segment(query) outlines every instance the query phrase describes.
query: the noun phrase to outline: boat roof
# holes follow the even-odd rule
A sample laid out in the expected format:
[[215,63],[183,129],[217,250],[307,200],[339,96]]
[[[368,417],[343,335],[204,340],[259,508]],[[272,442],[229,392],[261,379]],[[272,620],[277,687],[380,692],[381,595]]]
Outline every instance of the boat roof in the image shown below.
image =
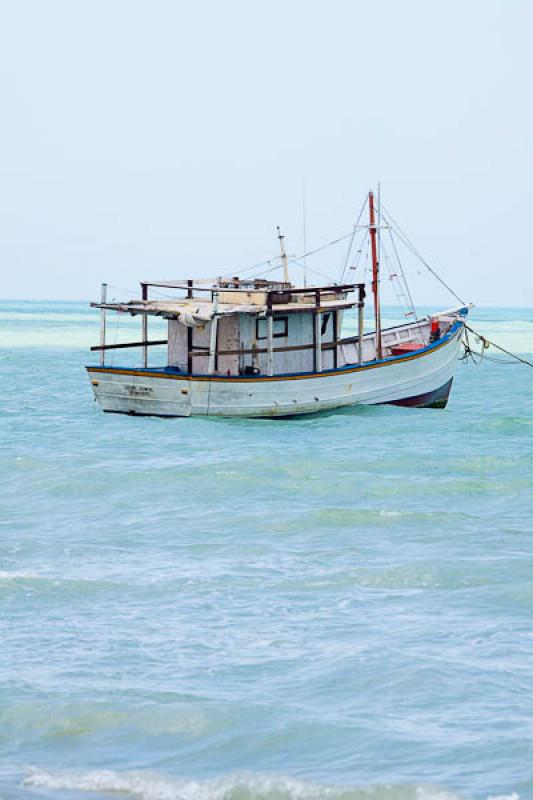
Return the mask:
[[[241,281],[238,277],[227,281],[220,279],[215,282],[171,281],[153,281],[141,283],[144,299],[133,299],[123,302],[111,302],[91,303],[92,307],[137,315],[141,314],[159,316],[169,319],[180,319],[190,325],[202,325],[216,316],[229,316],[241,314],[260,316],[275,313],[294,313],[317,310],[322,311],[351,308],[362,302],[358,296],[348,299],[348,295],[356,289],[364,290],[364,284],[351,284],[305,287],[296,287],[286,283],[257,280]],[[186,296],[170,297],[166,299],[148,299],[148,287],[165,288],[186,292]]]

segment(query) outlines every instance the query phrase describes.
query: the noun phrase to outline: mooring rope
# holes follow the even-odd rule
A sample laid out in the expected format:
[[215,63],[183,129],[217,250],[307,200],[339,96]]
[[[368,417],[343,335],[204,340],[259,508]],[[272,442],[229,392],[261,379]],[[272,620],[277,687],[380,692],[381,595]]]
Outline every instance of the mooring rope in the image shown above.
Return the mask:
[[[477,332],[469,326],[464,324],[465,331],[469,331],[475,336],[482,346],[481,354],[472,350],[468,340],[468,334],[466,334],[466,341],[463,343],[465,348],[465,354],[464,358],[471,356],[474,361],[474,355],[483,358],[484,356],[484,352],[490,345],[516,361],[533,368],[533,362],[523,358],[499,345]],[[508,362],[498,361],[495,363],[510,363]]]

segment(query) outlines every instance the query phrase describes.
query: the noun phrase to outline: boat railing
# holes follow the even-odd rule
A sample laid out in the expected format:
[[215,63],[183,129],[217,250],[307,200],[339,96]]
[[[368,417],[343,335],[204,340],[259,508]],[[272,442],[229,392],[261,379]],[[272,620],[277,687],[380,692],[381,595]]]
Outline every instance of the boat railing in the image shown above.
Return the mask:
[[[238,279],[233,279],[234,286],[218,285],[199,285],[189,278],[185,281],[167,281],[141,282],[141,304],[136,303],[134,312],[131,304],[107,304],[107,284],[102,284],[101,302],[90,305],[101,309],[100,345],[92,346],[90,350],[100,352],[100,365],[104,366],[105,351],[117,349],[141,347],[143,351],[143,366],[148,367],[148,347],[167,344],[167,339],[148,340],[148,314],[154,312],[149,306],[149,287],[169,288],[186,291],[186,299],[193,299],[195,291],[209,293],[215,308],[212,332],[216,350],[216,330],[220,295],[228,293],[259,292],[264,295],[263,312],[269,321],[268,347],[264,351],[268,356],[270,374],[273,353],[313,348],[315,352],[315,371],[322,372],[322,351],[333,349],[335,368],[337,364],[338,345],[357,343],[358,359],[362,364],[362,343],[363,342],[365,283],[336,284],[317,287],[293,287],[283,283],[262,285],[237,283]],[[312,311],[314,315],[314,340],[312,344],[275,347],[272,341],[272,319],[282,305],[290,305],[294,295],[301,295],[310,297],[310,303],[296,301],[290,311]],[[116,344],[106,344],[106,310],[122,311],[141,315],[142,328],[140,341]],[[357,336],[344,339],[338,336],[337,311],[351,307],[358,310]],[[322,344],[321,318],[323,313],[332,311],[334,318],[335,341]],[[196,351],[194,355],[208,355],[213,363],[213,343],[206,352]],[[225,351],[219,355],[247,354],[247,349],[237,351]],[[357,291],[357,299],[346,303],[346,295]],[[249,352],[264,352],[255,348]]]
[[243,281],[236,278],[218,284],[195,282],[191,279],[176,281],[141,281],[143,300],[147,299],[148,287],[173,289],[186,292],[186,299],[193,299],[196,293],[208,293],[213,302],[217,294],[226,293],[260,292],[266,294],[266,304],[269,309],[274,305],[285,304],[291,295],[308,295],[314,298],[315,306],[320,308],[320,300],[323,295],[332,294],[338,295],[358,291],[358,302],[363,302],[365,295],[365,283],[334,284],[317,287],[294,287],[289,284],[281,282],[255,281]]

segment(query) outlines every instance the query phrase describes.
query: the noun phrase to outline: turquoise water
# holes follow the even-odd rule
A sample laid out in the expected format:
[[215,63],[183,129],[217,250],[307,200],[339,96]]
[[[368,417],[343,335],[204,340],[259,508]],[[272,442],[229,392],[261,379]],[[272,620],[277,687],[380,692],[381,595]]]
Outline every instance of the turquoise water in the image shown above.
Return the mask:
[[[305,800],[309,799],[448,800],[452,798],[533,797],[533,371],[520,366],[460,364],[447,411],[376,407],[286,421],[140,419],[102,414],[94,404],[83,367],[98,333],[98,319],[81,304],[2,302],[0,306],[1,413],[0,424],[0,795],[3,800],[106,798],[120,794],[146,800]],[[533,353],[533,310],[475,310],[471,323],[516,351]]]

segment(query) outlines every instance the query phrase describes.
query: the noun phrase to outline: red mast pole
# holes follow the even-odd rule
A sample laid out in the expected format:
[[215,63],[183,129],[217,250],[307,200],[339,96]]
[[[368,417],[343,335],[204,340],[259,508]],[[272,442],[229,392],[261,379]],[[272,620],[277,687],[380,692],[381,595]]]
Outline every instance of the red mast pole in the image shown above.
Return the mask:
[[370,234],[372,261],[372,289],[374,297],[374,310],[376,333],[376,359],[382,359],[381,329],[380,302],[379,293],[379,266],[377,253],[376,230],[373,192],[369,192],[368,201],[369,199],[369,219],[370,223],[369,228]]

